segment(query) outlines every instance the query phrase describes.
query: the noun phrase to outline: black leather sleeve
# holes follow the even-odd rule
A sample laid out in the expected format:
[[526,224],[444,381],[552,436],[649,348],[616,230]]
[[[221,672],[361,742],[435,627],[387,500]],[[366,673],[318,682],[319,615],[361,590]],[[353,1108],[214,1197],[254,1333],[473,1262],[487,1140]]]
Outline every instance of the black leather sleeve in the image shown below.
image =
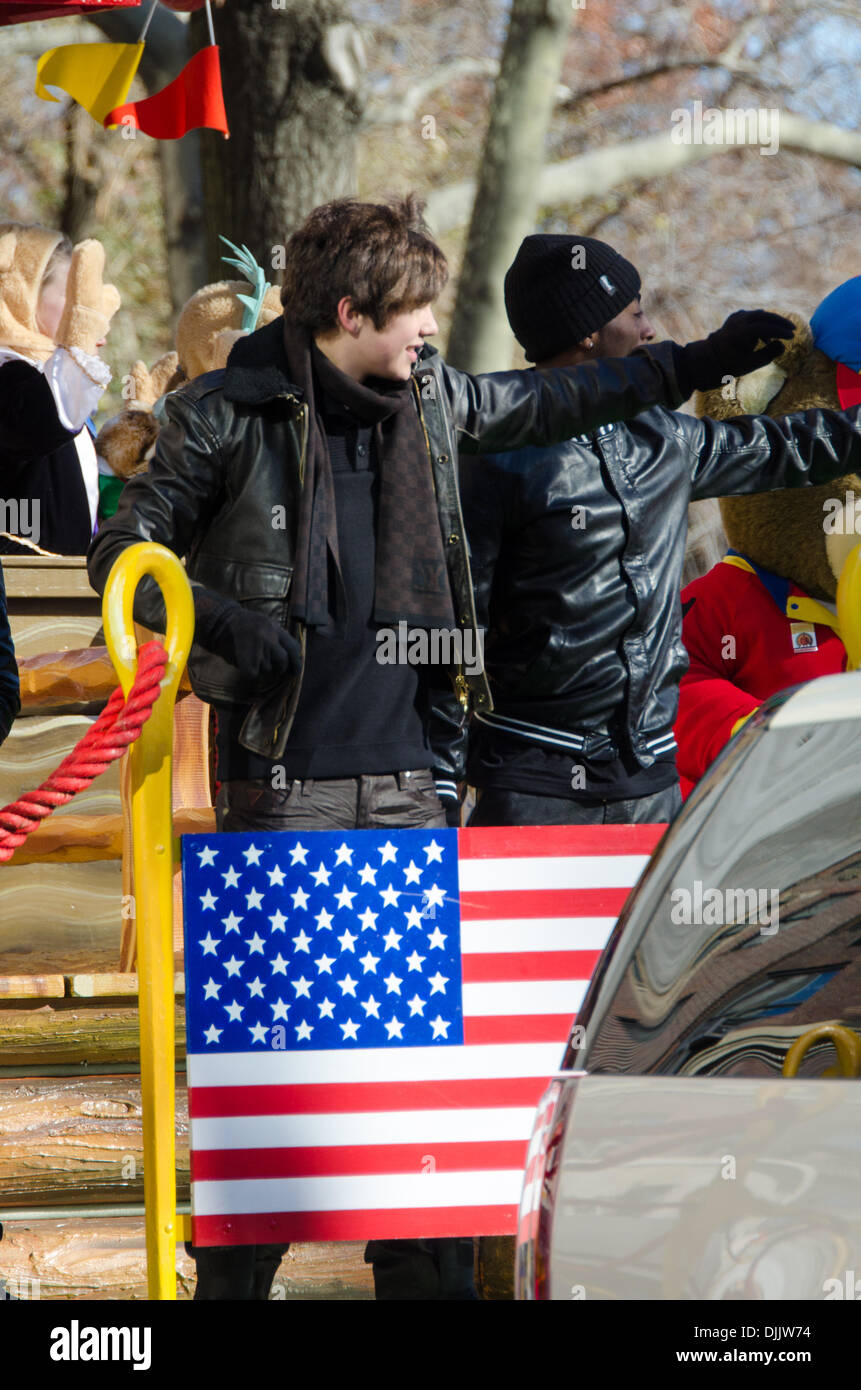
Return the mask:
[[676,378],[672,343],[638,349],[627,358],[603,359],[575,367],[507,371],[473,376],[441,363],[441,375],[458,438],[458,448],[462,453],[507,452],[529,445],[551,445],[609,423],[629,419],[655,404],[676,408],[683,400]]
[[450,681],[437,683],[429,680],[427,689],[428,715],[428,737],[432,751],[432,770],[438,793],[446,805],[458,798],[458,786],[465,779],[468,742],[468,716],[454,690]]
[[[507,498],[506,482],[490,460],[479,457],[467,461],[460,473],[461,500],[468,541],[478,624],[484,640],[490,623],[490,598],[496,565],[504,535]],[[434,690],[430,709],[429,736],[434,755],[433,771],[439,789],[465,781],[469,744],[469,719],[451,686]]]
[[675,427],[691,451],[693,500],[722,495],[753,493],[785,488],[821,484],[850,473],[861,471],[861,405],[845,411],[811,410],[774,419],[764,416],[746,416],[725,422],[675,415]]
[[[161,429],[149,471],[132,478],[123,489],[116,514],[101,526],[88,551],[88,574],[96,592],[103,592],[114,561],[125,548],[145,540],[162,544],[184,559],[196,538],[203,533],[223,494],[223,463],[218,440],[203,412],[180,391],[165,398],[167,422]],[[160,591],[153,581],[145,578],[138,587],[135,600],[134,619],[157,631],[165,631],[165,613]]]

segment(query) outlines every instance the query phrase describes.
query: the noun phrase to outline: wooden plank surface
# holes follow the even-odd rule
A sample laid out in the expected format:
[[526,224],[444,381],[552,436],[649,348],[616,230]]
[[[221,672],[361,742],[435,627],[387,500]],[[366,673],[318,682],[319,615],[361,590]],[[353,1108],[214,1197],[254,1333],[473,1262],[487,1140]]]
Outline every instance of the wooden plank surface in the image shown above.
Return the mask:
[[48,599],[72,599],[92,601],[94,605],[100,605],[101,599],[89,582],[84,556],[29,556],[23,557],[3,556],[3,566],[7,595],[11,599],[41,600]]
[[[8,863],[14,866],[44,862],[79,863],[121,859],[123,844],[123,815],[100,815],[68,813],[61,818],[49,817],[32,832],[26,843],[19,848]],[[213,807],[182,808],[174,814],[174,832],[177,836],[189,833],[207,833],[215,831],[215,812]]]
[[[82,1001],[81,1007],[53,1007],[47,1002],[39,1009],[0,1008],[0,1063],[4,1066],[32,1066],[87,1062],[92,1065],[111,1065],[139,1061],[139,1021],[137,1008],[128,1007],[88,1006]],[[178,1001],[176,1011],[176,1047],[178,1060],[185,1056],[185,1009]]]
[[[84,998],[138,996],[138,973],[112,972],[95,974],[74,974],[64,977],[69,997]],[[176,995],[185,995],[185,979],[183,974],[178,972],[174,977],[174,991]]]
[[62,974],[33,974],[31,975],[0,975],[0,998],[20,999],[34,997],[64,997],[67,982]]
[[[74,1078],[0,1079],[0,1207],[22,1207],[139,1203],[144,1201],[142,1117],[140,1082],[134,1077],[92,1077]],[[176,1106],[178,1202],[189,1201],[187,1094],[185,1085],[177,1085]]]
[[40,973],[93,973],[117,969],[121,891],[120,862],[113,861],[58,864],[53,862],[15,865],[14,861],[0,866],[0,973],[9,975]]
[[[4,1239],[0,1248],[0,1269],[7,1281],[19,1281],[22,1293],[37,1292],[42,1301],[145,1300],[147,1296],[144,1221],[131,1218],[96,1218],[88,1220],[63,1218],[4,1222]],[[363,1262],[364,1242],[293,1245],[282,1261],[273,1285],[272,1300],[323,1301],[365,1301],[374,1299],[372,1269]],[[192,1298],[196,1280],[195,1264],[180,1244],[177,1249],[177,1294],[180,1301]],[[28,1283],[38,1278],[37,1286]]]

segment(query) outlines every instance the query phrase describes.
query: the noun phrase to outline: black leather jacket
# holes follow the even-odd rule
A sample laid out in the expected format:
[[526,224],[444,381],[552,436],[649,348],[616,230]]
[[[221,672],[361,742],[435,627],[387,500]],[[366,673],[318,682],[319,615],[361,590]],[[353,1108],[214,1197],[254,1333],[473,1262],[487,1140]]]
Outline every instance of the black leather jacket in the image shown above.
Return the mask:
[[[143,540],[158,541],[186,559],[191,583],[215,590],[283,623],[287,620],[308,424],[300,389],[290,380],[280,318],[234,345],[225,370],[206,374],[165,397],[166,417],[149,471],[131,480],[123,491],[116,514],[98,532],[87,557],[91,582],[101,593],[115,559],[125,547]],[[568,436],[572,430],[631,416],[657,401],[680,403],[669,342],[620,359],[575,368],[523,371],[471,376],[447,366],[435,350],[427,347],[414,371],[415,401],[424,427],[457,618],[462,628],[475,628],[476,620],[457,480],[457,452],[479,452],[534,443],[549,445]],[[283,756],[303,676],[273,692],[260,692],[235,666],[195,645],[188,664],[193,688],[204,701],[253,706],[240,733],[242,745],[269,758]],[[462,708],[492,706],[485,675],[452,672]],[[164,631],[163,605],[154,584],[147,579],[139,587],[135,617],[153,629]]]
[[[819,483],[859,470],[861,463],[861,406],[842,413],[818,409],[779,419],[748,417],[720,423],[655,408],[627,424],[609,425],[548,450],[535,448],[470,461],[462,470],[462,492],[479,622],[488,628],[484,655],[495,707],[476,713],[485,725],[576,757],[604,756],[625,743],[643,768],[673,749],[679,680],[688,665],[681,635],[680,587],[690,500]],[[463,778],[466,740],[449,707],[446,724],[437,731],[437,757],[452,779]]]

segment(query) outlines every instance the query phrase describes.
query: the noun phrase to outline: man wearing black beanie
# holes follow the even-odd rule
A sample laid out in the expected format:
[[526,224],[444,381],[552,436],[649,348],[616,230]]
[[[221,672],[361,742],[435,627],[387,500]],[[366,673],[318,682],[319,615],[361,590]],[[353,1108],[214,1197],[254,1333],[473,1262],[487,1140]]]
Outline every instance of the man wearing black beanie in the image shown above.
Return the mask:
[[[608,424],[559,444],[465,460],[460,479],[479,621],[486,630],[484,658],[494,707],[477,711],[468,732],[452,718],[439,732],[452,779],[477,786],[480,797],[470,825],[667,822],[680,807],[673,732],[680,678],[688,662],[681,641],[680,581],[686,541],[688,503],[700,498],[822,483],[861,468],[861,406],[843,413],[817,409],[779,420],[751,416],[725,424],[685,415],[657,406],[624,423]],[[640,276],[628,260],[602,241],[570,235],[536,235],[526,238],[505,278],[505,301],[511,327],[529,359],[542,369],[629,355],[655,336],[642,308]],[[782,330],[769,313],[732,314],[718,334],[685,349],[678,366],[686,393],[716,365],[716,355],[759,323],[763,340]],[[775,355],[774,347],[754,349],[764,362]]]

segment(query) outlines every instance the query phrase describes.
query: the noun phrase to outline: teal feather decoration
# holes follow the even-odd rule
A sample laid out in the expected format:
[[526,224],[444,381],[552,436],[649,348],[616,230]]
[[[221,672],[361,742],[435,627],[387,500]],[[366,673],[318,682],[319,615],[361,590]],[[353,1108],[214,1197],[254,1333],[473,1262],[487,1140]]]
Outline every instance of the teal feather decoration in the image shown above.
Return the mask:
[[235,258],[223,255],[222,260],[227,264],[236,267],[253,288],[253,295],[237,295],[238,300],[243,304],[244,309],[241,327],[243,331],[255,331],[265,294],[270,286],[266,280],[264,272],[249,249],[244,244],[241,248],[236,246],[223,235],[219,235],[219,239],[227,245],[235,254]]

